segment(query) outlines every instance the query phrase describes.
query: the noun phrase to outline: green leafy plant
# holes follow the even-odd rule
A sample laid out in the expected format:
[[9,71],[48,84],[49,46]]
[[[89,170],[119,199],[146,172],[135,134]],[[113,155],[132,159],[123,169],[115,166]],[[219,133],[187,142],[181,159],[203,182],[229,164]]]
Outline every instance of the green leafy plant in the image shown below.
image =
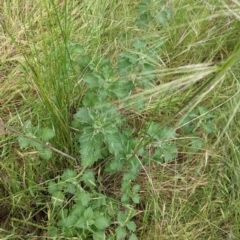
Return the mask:
[[171,9],[169,7],[165,6],[162,0],[155,1],[151,0],[142,0],[138,5],[137,13],[138,15],[136,21],[136,25],[140,27],[147,27],[148,24],[154,21],[155,21],[159,24],[164,25],[168,24],[167,23],[170,19],[172,15]]
[[216,117],[204,107],[200,106],[195,110],[192,111],[185,116],[184,117],[180,122],[181,128],[180,128],[183,134],[191,136],[192,141],[191,139],[190,147],[193,151],[197,151],[203,148],[204,142],[204,137],[201,133],[201,136],[200,134],[204,129],[205,135],[207,135],[215,132],[215,128],[213,124],[213,119]]
[[35,148],[38,152],[38,153],[42,158],[47,160],[51,158],[52,156],[52,151],[44,145],[46,143],[51,139],[53,138],[55,134],[53,130],[49,128],[45,128],[33,127],[31,123],[31,121],[26,121],[23,126],[23,130],[25,135],[19,136],[18,139],[19,144],[22,149],[31,148]]
[[130,78],[134,83],[137,86],[148,88],[153,87],[154,85],[155,72],[158,61],[157,52],[153,50],[151,52],[149,47],[147,47],[148,43],[143,39],[136,39],[133,43],[133,45],[134,51],[127,51],[119,54],[118,65],[118,71],[121,75],[122,76]]
[[176,144],[174,141],[177,135],[174,128],[168,127],[161,127],[158,123],[152,122],[150,122],[150,123],[147,130],[147,134],[151,137],[152,141],[151,142],[148,146],[149,150],[151,147],[153,152],[152,156],[158,163],[168,162],[172,160],[178,156],[178,149]]
[[[105,239],[107,234],[106,230],[115,226],[116,239],[121,239],[127,235],[126,227],[131,234],[133,240],[134,239],[136,228],[136,224],[129,220],[133,217],[134,213],[131,209],[126,208],[127,215],[120,211],[119,207],[113,199],[101,193],[96,187],[95,172],[88,170],[82,175],[78,177],[76,171],[68,169],[58,178],[57,182],[51,180],[48,185],[48,191],[51,195],[51,197],[55,215],[52,216],[53,223],[49,228],[49,233],[50,237],[62,236],[67,237],[75,237],[79,236],[83,239],[87,239],[91,238],[95,240]],[[58,220],[56,224],[53,222],[57,219]],[[86,189],[81,186],[84,185]]]

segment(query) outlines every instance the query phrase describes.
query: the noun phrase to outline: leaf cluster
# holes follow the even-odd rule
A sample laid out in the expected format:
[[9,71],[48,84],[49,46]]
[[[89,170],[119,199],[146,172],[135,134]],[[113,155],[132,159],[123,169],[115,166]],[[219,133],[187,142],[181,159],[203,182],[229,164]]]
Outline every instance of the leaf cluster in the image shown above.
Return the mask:
[[[32,126],[32,124],[30,120],[24,123],[23,128],[24,135],[18,137],[18,142],[21,148],[24,149],[31,148],[35,148],[38,152],[39,156],[46,160],[49,160],[52,156],[52,151],[48,148],[47,148],[43,145],[55,136],[55,135],[54,131],[52,129],[48,128],[41,128]],[[36,140],[36,141],[33,140],[37,139]]]

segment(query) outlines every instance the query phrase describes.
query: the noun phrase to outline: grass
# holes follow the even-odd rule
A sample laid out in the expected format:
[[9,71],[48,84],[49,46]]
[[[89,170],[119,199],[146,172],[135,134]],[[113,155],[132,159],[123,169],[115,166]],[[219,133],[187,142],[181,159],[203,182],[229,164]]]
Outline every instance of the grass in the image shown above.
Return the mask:
[[[0,55],[0,117],[6,126],[0,125],[0,150],[0,238],[5,239],[48,239],[47,228],[53,211],[47,185],[67,168],[76,168],[75,162],[61,154],[56,154],[48,161],[39,158],[35,149],[22,150],[18,145],[17,136],[23,132],[23,123],[28,120],[40,128],[51,127],[56,132],[51,146],[77,159],[74,134],[70,127],[73,113],[81,104],[87,89],[82,80],[82,73],[75,68],[70,71],[69,50],[69,43],[80,43],[93,58],[109,57],[112,63],[116,64],[119,54],[124,51],[136,52],[132,46],[135,39],[143,39],[148,41],[147,50],[159,49],[157,59],[149,57],[152,62],[156,61],[156,69],[145,74],[156,76],[155,85],[148,89],[138,88],[128,98],[116,102],[134,129],[142,130],[142,126],[150,119],[174,127],[179,134],[175,140],[179,148],[178,157],[169,163],[158,164],[149,156],[150,165],[143,166],[136,181],[140,184],[141,203],[136,207],[137,213],[136,220],[138,239],[189,239],[193,240],[210,239],[240,239],[240,222],[239,189],[240,185],[239,144],[239,91],[240,87],[239,74],[239,4],[235,1],[220,0],[215,1],[172,1],[165,4],[172,10],[172,17],[164,26],[154,21],[144,28],[137,27],[135,23],[139,1],[112,1],[108,2],[96,1],[77,1],[57,0],[32,2],[16,0],[12,1],[2,0],[0,4]],[[214,117],[210,120],[214,131],[210,133],[206,132],[203,127],[196,128],[196,134],[203,140],[203,144],[199,150],[194,152],[190,147],[193,136],[181,134],[181,118],[200,106],[204,107],[208,110],[191,120],[193,124],[206,120],[206,114],[211,113]],[[142,112],[133,111],[131,107],[143,99],[148,102]],[[119,180],[115,176],[113,192],[119,193]],[[150,10],[153,14],[157,6],[157,1],[152,1]],[[135,72],[135,78],[140,77],[140,72]],[[105,181],[111,189],[111,182]]]

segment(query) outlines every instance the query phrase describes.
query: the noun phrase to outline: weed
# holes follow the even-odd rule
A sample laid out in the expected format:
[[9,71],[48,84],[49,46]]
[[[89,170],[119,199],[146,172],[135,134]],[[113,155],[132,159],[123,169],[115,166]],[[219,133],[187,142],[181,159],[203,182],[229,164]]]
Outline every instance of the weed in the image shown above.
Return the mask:
[[238,4],[234,0],[229,6],[223,1],[195,1],[161,1],[157,0],[123,1],[73,1],[61,0],[39,1],[35,4],[25,1],[15,0],[11,2],[2,0],[0,11],[3,16],[0,20],[1,45],[0,104],[0,145],[1,149],[0,176],[1,209],[0,234],[1,239],[35,239],[39,237],[57,239],[200,239],[239,239],[239,233],[239,144],[239,125],[237,119],[239,107],[239,46],[237,33],[239,29]]

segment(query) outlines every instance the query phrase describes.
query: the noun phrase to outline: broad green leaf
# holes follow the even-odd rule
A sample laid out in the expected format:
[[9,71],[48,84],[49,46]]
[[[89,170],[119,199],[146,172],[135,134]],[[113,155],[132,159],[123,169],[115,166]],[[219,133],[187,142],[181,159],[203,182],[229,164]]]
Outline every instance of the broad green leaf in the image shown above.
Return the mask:
[[99,102],[101,101],[98,98],[98,94],[94,91],[96,90],[88,89],[85,93],[85,94],[82,101],[84,106],[86,107],[90,107],[94,106]]
[[207,123],[202,123],[201,125],[203,128],[207,133],[211,133],[214,132],[214,125],[210,122],[205,122]]
[[115,230],[116,234],[116,238],[117,240],[121,240],[125,238],[127,235],[126,229],[123,227],[119,227]]
[[118,66],[117,64],[118,71],[120,74],[126,76],[132,69],[132,64],[128,58],[121,57],[120,59],[119,57]]
[[26,147],[30,146],[32,140],[26,138],[22,136],[19,136],[18,139],[19,144],[21,148],[28,148]]
[[131,197],[132,201],[136,204],[139,204],[140,200],[140,198],[139,194],[135,193],[133,193],[132,195],[131,193]]
[[104,231],[94,231],[93,236],[93,240],[101,240],[106,239],[106,237]]
[[120,160],[122,159],[118,157],[120,156],[118,156],[116,157],[110,161],[108,165],[106,167],[106,171],[112,173],[118,172],[118,171],[122,170],[124,162],[125,161]]
[[101,87],[104,83],[104,79],[99,73],[95,72],[90,72],[92,73],[87,73],[87,74],[83,76],[83,80],[87,85],[90,88],[97,88]]
[[54,181],[50,181],[48,184],[48,192],[51,194],[53,194],[58,191],[58,186]]
[[178,156],[178,149],[176,145],[172,144],[164,144],[163,149],[163,154],[165,162],[168,162],[174,159]]
[[78,221],[78,217],[72,214],[69,216],[68,216],[65,222],[65,226],[68,227],[73,227],[76,223]]
[[127,180],[129,181],[127,181],[123,179],[122,182],[121,186],[121,190],[122,192],[126,192],[130,191],[131,187],[131,181]]
[[105,79],[108,79],[114,76],[114,71],[111,65],[109,60],[106,61],[108,62],[106,62],[101,66],[101,70]]
[[137,184],[133,186],[132,191],[135,193],[139,192],[140,188],[140,185]]
[[84,215],[85,219],[90,220],[88,219],[93,219],[94,215],[94,213],[91,207],[89,207],[84,211]]
[[55,136],[55,134],[53,130],[48,128],[44,128],[39,131],[40,138],[43,139],[41,140],[45,142],[50,140],[51,139]]
[[43,148],[39,150],[39,153],[40,157],[41,157],[46,160],[47,160],[51,159],[52,155],[52,151],[50,149],[46,148]]
[[163,161],[164,155],[163,154],[163,150],[161,148],[157,148],[157,150],[156,148],[154,154],[154,158],[158,163],[162,163]]
[[85,107],[78,109],[77,113],[74,116],[76,119],[82,123],[84,123],[91,124],[93,121],[90,111],[91,111],[89,108]]
[[69,182],[65,182],[64,185],[64,192],[66,193],[75,194],[76,190],[76,185],[72,184],[74,183]]
[[[83,205],[81,201],[79,200],[77,200],[73,206],[71,212],[71,214],[77,216],[79,218],[81,216],[83,216],[83,214],[86,208],[86,205]],[[75,198],[74,200],[76,200]]]
[[102,138],[100,134],[96,134],[91,137],[88,133],[84,133],[80,136],[79,141],[81,145],[80,144],[81,163],[83,167],[87,167],[91,166],[102,157],[101,152],[102,144]]
[[75,61],[80,67],[84,68],[86,67],[91,63],[92,59],[90,55],[80,55],[82,56],[78,56],[75,60]]
[[122,99],[128,96],[134,88],[134,83],[133,85],[132,81],[120,80],[112,83],[108,89],[112,96],[116,96],[118,99]]
[[88,193],[83,191],[78,191],[80,192],[77,192],[74,201],[75,199],[75,202],[79,203],[79,202],[83,205],[81,206],[86,206],[84,207],[88,206],[88,205],[92,198],[91,194]]
[[115,155],[115,156],[121,153],[122,153],[123,149],[123,146],[120,134],[117,132],[112,134],[104,133],[104,141],[108,146],[109,152]]
[[158,134],[160,130],[160,126],[159,124],[155,122],[151,122],[149,125],[148,129],[147,130],[147,134],[156,139],[158,139]]
[[172,15],[171,9],[167,7],[165,7],[161,9],[156,16],[156,19],[160,24],[165,25],[166,25],[167,21],[168,22]]
[[137,227],[135,223],[136,222],[130,221],[129,222],[128,221],[126,225],[129,231],[135,232]]
[[117,217],[117,219],[118,223],[122,224],[126,221],[127,217],[124,213],[120,212],[118,212]]
[[123,195],[122,193],[121,202],[124,203],[129,203],[129,198],[130,198],[128,194],[124,193]]
[[160,140],[170,140],[176,138],[176,134],[177,136],[175,129],[174,129],[170,127],[163,127],[165,128],[161,129],[160,134],[159,136]]
[[125,171],[125,172],[123,176],[123,181],[130,182],[136,179],[136,176],[135,172],[129,171]]
[[137,236],[135,234],[131,234],[130,238],[128,239],[131,240],[138,240]]
[[95,221],[95,225],[99,230],[103,230],[107,228],[110,224],[110,220],[107,218],[103,216],[100,216],[96,218]]
[[59,235],[59,228],[53,226],[49,226],[48,229],[48,233],[49,237],[54,238],[58,237]]
[[30,146],[35,148],[40,151],[44,148],[42,144],[36,141],[31,140],[33,141],[30,142]]
[[138,159],[135,157],[131,157],[128,161],[128,165],[129,163],[128,167],[130,172],[131,172],[132,176],[134,175],[135,177],[132,178],[136,179],[136,177],[138,174],[141,168],[141,163],[140,165],[139,159]]
[[61,180],[64,181],[68,181],[76,177],[76,171],[74,170],[68,169],[64,171],[61,177]]
[[87,172],[86,170],[80,180],[84,182],[87,186],[95,186],[95,173],[93,171],[89,170],[87,170]]
[[86,218],[83,216],[79,216],[78,220],[75,224],[74,226],[75,228],[86,229],[88,228]]

